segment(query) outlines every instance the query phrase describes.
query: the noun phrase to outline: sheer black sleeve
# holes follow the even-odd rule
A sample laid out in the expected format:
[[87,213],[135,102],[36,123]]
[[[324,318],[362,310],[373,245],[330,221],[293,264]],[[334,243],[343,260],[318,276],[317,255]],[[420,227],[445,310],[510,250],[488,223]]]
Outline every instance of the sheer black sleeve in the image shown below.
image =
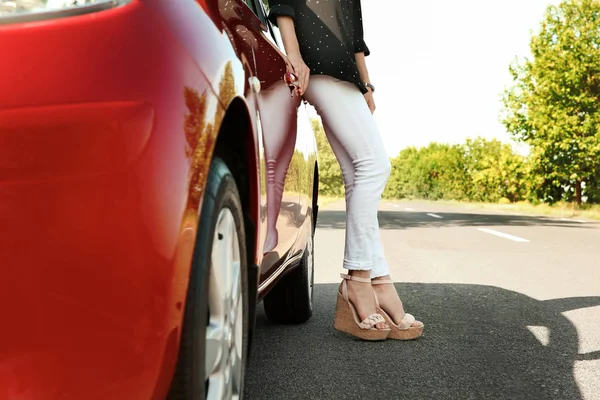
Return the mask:
[[354,37],[354,49],[355,53],[364,52],[365,56],[369,56],[370,52],[364,40],[363,24],[362,17],[361,0],[355,0],[353,5],[354,7],[353,13]]
[[277,16],[288,16],[294,19],[296,18],[296,0],[269,0],[270,11],[269,12],[269,19],[273,24],[277,26]]
[[368,92],[362,79],[356,61],[356,53],[371,54],[363,38],[363,30],[361,0],[267,0],[270,8],[268,17],[271,22],[277,25],[277,18],[288,17],[292,18],[301,56],[310,70],[310,75],[324,75],[355,84],[362,93]]

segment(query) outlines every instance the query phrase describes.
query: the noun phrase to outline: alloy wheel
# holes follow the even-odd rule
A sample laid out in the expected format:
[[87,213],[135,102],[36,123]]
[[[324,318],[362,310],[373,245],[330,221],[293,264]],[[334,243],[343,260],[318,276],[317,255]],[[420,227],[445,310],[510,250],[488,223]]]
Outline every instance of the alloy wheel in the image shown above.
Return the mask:
[[206,357],[205,366],[207,386],[206,398],[210,400],[233,399],[239,399],[242,392],[243,323],[243,303],[240,250],[238,233],[234,217],[231,211],[225,208],[219,213],[213,240],[210,270],[208,312],[209,317],[206,332]]

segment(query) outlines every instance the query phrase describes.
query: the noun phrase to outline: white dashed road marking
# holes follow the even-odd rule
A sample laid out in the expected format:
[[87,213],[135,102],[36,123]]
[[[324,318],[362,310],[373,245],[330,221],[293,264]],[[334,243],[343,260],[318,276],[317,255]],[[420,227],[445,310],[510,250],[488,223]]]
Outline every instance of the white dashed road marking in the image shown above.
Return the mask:
[[518,242],[530,242],[529,240],[519,237],[511,235],[501,232],[490,229],[484,228],[477,228],[477,230],[486,233],[500,237]]
[[435,218],[442,219],[444,218],[436,214],[431,213],[427,213],[427,215]]

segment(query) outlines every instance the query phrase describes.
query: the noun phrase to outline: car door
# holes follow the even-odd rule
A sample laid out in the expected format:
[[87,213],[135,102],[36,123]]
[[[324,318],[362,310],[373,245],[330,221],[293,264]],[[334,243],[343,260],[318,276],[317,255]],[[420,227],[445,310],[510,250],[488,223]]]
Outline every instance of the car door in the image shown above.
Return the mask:
[[218,20],[225,22],[224,28],[233,43],[238,56],[247,67],[246,99],[250,109],[255,114],[251,116],[259,133],[261,169],[261,210],[258,249],[262,254],[260,280],[263,283],[276,275],[287,259],[294,256],[297,250],[295,245],[306,214],[303,214],[300,199],[300,176],[302,167],[297,161],[303,153],[303,148],[296,148],[297,130],[297,111],[300,99],[291,97],[291,92],[283,80],[286,69],[285,56],[278,46],[274,31],[266,19],[261,2],[252,0],[217,0],[208,2],[210,8],[219,14]]
[[[317,162],[316,143],[309,116],[309,108],[314,114],[314,109],[296,97],[292,97],[290,89],[284,84],[282,73],[286,63],[280,64],[285,56],[285,51],[279,30],[267,20],[269,4],[267,0],[252,0],[264,27],[263,34],[270,45],[270,49],[265,49],[266,58],[257,59],[257,70],[260,78],[265,70],[267,75],[275,78],[271,85],[266,85],[259,94],[259,109],[263,131],[264,147],[264,162],[266,174],[267,208],[267,227],[265,245],[265,250],[270,250],[268,246],[274,242],[270,236],[274,228],[269,223],[269,218],[277,213],[278,220],[276,226],[280,244],[287,253],[286,259],[293,257],[305,249],[308,236],[313,227],[309,220],[313,216],[316,162]],[[284,196],[279,197],[282,186]],[[271,62],[278,55],[276,63]],[[269,270],[265,267],[264,271],[268,274]]]
[[[317,148],[311,118],[317,116],[314,108],[305,101],[300,102],[298,98],[293,104],[296,110],[295,128],[296,140],[288,171],[288,182],[293,182],[297,185],[298,201],[293,211],[297,223],[304,224],[304,228],[315,228],[306,224],[308,218],[312,217],[316,223],[316,203],[318,186],[316,180],[317,176]],[[268,21],[266,17],[269,10],[269,0],[254,0],[262,20],[268,29],[268,37],[271,42],[284,53],[283,41],[279,29]],[[293,250],[304,249],[304,240],[297,240]],[[306,232],[299,232],[301,239],[305,239]]]

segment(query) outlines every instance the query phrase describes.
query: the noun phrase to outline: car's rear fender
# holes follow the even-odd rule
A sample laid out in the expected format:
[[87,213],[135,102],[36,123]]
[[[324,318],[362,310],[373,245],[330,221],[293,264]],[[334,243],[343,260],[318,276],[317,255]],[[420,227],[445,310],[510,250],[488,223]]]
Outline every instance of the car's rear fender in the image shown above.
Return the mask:
[[258,271],[259,255],[256,250],[258,246],[260,224],[259,217],[260,200],[259,159],[257,134],[253,126],[252,120],[248,105],[245,99],[237,97],[231,101],[226,110],[221,124],[212,157],[218,156],[224,160],[234,176],[240,193],[243,207],[246,231],[248,255],[248,259],[250,263],[249,280],[251,288],[249,292],[252,299],[256,299],[256,288],[258,284]]

